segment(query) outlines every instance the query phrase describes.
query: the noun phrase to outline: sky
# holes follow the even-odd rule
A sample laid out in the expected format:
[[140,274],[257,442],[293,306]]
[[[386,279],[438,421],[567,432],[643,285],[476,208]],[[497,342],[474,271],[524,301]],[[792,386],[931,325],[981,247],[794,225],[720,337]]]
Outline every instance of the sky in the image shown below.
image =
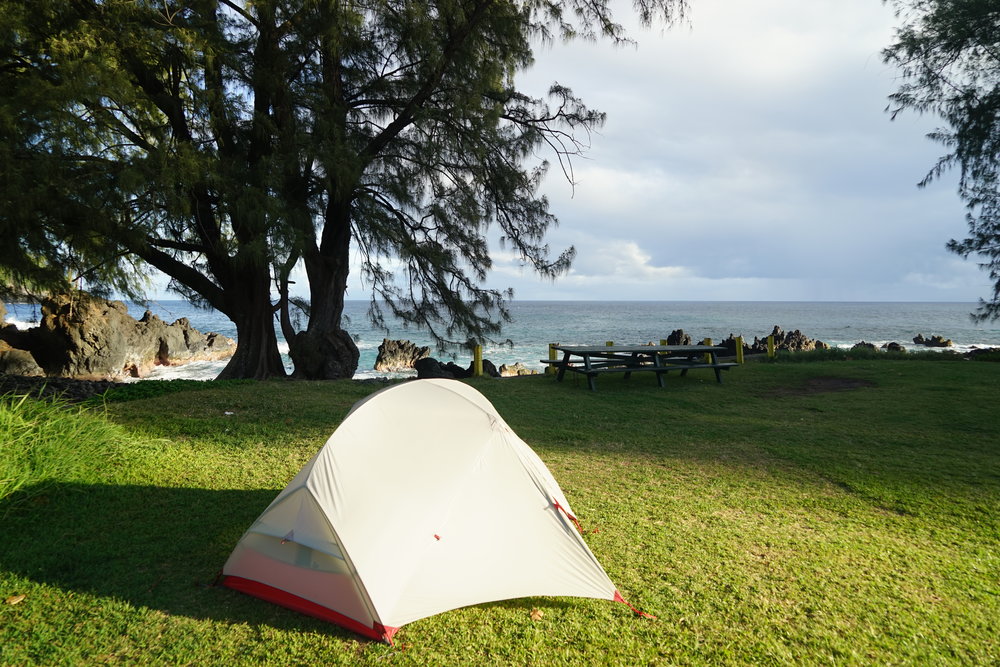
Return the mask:
[[[555,80],[609,117],[584,158],[574,160],[575,187],[554,166],[541,188],[560,224],[547,238],[554,251],[573,245],[578,255],[571,272],[556,281],[540,279],[500,247],[493,248],[494,268],[487,285],[514,288],[516,300],[577,300],[975,301],[989,292],[988,276],[975,264],[945,250],[947,240],[966,236],[965,210],[956,193],[954,174],[921,189],[916,186],[944,150],[924,136],[940,124],[935,117],[907,113],[893,121],[885,110],[899,74],[881,60],[880,51],[890,43],[897,20],[881,0],[693,0],[685,25],[644,30],[636,26],[627,3],[616,14],[639,44],[618,48],[608,42],[557,44],[536,50],[536,65],[517,79],[522,91],[540,97]],[[347,298],[367,297],[355,274]]]

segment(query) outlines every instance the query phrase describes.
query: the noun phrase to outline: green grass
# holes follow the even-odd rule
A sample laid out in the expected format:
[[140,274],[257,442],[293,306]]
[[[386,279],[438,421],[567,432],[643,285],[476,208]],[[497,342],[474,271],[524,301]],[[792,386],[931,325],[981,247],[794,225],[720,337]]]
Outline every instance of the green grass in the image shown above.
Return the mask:
[[[37,473],[18,463],[23,479],[0,504],[0,664],[176,663],[181,664],[886,664],[995,664],[1000,655],[1000,428],[995,409],[1000,364],[922,363],[881,357],[809,363],[752,363],[728,372],[719,386],[709,372],[669,377],[661,390],[652,377],[601,377],[594,393],[575,375],[559,385],[546,376],[472,382],[549,465],[587,531],[586,540],[626,598],[658,620],[638,619],[621,604],[573,598],[528,598],[451,611],[406,625],[392,647],[363,640],[344,630],[211,584],[240,534],[325,440],[355,401],[380,387],[350,382],[227,383],[103,404],[96,413],[30,401],[6,401],[0,420],[31,413],[36,432],[61,422],[65,433],[100,432],[99,446],[67,446],[78,463]],[[0,463],[23,459],[22,452],[3,446]],[[3,601],[19,594],[26,598],[14,606]]]
[[235,386],[253,384],[253,380],[231,380],[215,382],[209,382],[187,379],[175,379],[171,380],[159,380],[121,384],[109,390],[102,395],[94,397],[86,402],[92,405],[100,405],[106,403],[128,401],[156,397],[179,392],[216,388],[223,386]]
[[8,513],[15,506],[13,501],[24,502],[45,491],[48,486],[68,482],[91,482],[107,478],[108,468],[114,469],[119,479],[134,467],[142,467],[142,447],[136,447],[119,429],[100,416],[80,407],[72,407],[62,401],[42,402],[24,396],[0,395],[0,503],[5,501]]

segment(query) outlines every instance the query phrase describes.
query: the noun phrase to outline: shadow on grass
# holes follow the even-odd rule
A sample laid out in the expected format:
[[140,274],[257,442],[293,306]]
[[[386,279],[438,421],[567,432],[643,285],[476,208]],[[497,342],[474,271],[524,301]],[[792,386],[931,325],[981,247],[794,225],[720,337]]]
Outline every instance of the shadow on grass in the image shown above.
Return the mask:
[[170,614],[229,623],[264,624],[280,629],[323,632],[357,639],[354,633],[213,584],[216,577],[243,532],[278,494],[277,490],[230,490],[73,484],[53,484],[41,489],[30,489],[0,503],[0,522],[4,539],[0,540],[0,566],[4,571],[61,589],[112,598]]

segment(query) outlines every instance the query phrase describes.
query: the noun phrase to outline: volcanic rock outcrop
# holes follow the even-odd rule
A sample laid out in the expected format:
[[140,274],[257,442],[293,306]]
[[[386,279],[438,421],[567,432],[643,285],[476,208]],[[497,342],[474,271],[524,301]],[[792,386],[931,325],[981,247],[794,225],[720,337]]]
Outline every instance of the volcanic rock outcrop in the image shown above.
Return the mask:
[[393,372],[413,369],[416,362],[429,356],[429,347],[417,345],[408,340],[394,340],[385,338],[378,348],[378,352],[374,367],[375,371]]
[[913,342],[919,345],[923,345],[927,347],[951,347],[955,345],[951,339],[947,339],[940,335],[933,335],[929,338],[925,338],[922,333],[913,338]]
[[215,333],[202,334],[184,317],[169,325],[148,310],[138,322],[129,315],[125,304],[120,301],[108,301],[81,292],[54,296],[41,301],[41,320],[39,326],[22,331],[13,326],[0,327],[0,373],[82,379],[119,381],[127,377],[143,377],[156,365],[177,365],[197,361],[212,361],[229,358],[236,350],[235,340]]

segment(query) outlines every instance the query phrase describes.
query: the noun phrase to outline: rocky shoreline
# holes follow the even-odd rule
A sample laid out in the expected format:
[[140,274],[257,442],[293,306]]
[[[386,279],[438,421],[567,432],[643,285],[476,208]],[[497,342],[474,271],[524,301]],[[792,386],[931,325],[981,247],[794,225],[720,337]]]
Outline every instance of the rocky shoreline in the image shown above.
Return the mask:
[[[215,333],[204,334],[194,329],[184,317],[169,325],[148,312],[139,321],[130,317],[124,304],[81,294],[54,296],[42,303],[42,320],[37,327],[25,331],[4,323],[5,307],[0,302],[0,394],[35,395],[41,397],[59,396],[68,401],[81,401],[120,385],[127,378],[143,378],[154,365],[177,365],[195,361],[225,359],[235,351],[235,341]],[[415,371],[418,378],[465,378],[473,376],[473,364],[463,367],[452,361],[440,361],[430,356],[430,348],[418,346],[409,341],[384,338],[373,369],[390,373]],[[798,330],[786,331],[775,325],[770,334],[743,341],[743,355],[756,356],[768,353],[769,337],[777,351],[807,351],[830,349],[828,343],[810,338]],[[513,377],[537,374],[541,372],[520,362],[498,367],[488,359],[483,359],[483,373],[492,377]],[[955,344],[944,336],[919,334],[912,339],[913,344],[928,348],[951,348]],[[665,342],[671,345],[687,345],[701,343],[680,328],[671,332]],[[727,339],[713,343],[726,349],[725,356],[735,356],[740,341],[732,333]],[[1000,354],[1000,348],[974,348],[962,356],[972,358],[988,353]],[[903,345],[893,342],[880,346],[885,352],[907,352]],[[878,349],[874,344],[860,341],[851,349]],[[379,378],[366,381],[386,381]]]
[[103,300],[83,292],[50,296],[41,302],[41,319],[38,326],[23,330],[4,323],[5,307],[0,302],[0,373],[13,375],[115,382],[130,378],[143,378],[157,365],[179,365],[197,361],[215,361],[229,358],[236,350],[236,341],[215,333],[204,334],[193,328],[185,317],[168,324],[148,310],[139,321],[130,316],[124,302]]
[[[417,371],[417,377],[422,379],[431,378],[460,379],[474,376],[474,361],[466,369],[453,362],[442,362],[430,356],[430,348],[418,346],[407,340],[395,340],[384,338],[382,343],[378,348],[378,354],[373,367],[376,371],[384,372]],[[493,377],[512,377],[537,374],[536,370],[527,368],[523,363],[505,364],[498,367],[488,359],[483,359],[483,374]]]

